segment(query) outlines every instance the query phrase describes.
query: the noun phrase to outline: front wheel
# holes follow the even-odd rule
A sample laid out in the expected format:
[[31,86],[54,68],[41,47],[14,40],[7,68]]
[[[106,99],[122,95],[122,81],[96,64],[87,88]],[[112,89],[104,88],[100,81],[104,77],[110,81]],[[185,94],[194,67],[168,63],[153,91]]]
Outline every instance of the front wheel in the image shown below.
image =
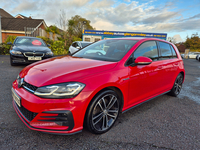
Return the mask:
[[86,114],[86,124],[88,129],[92,132],[96,134],[101,134],[106,132],[111,129],[118,117],[120,109],[120,102],[119,97],[116,92],[115,92],[111,90],[107,90],[103,92],[102,92],[94,99],[90,105]]
[[176,79],[173,87],[169,93],[171,95],[176,97],[176,95],[177,97],[180,92],[182,87],[183,80],[183,76],[180,72]]
[[15,62],[14,64],[13,62],[13,60],[10,55],[10,65],[12,66],[16,66]]

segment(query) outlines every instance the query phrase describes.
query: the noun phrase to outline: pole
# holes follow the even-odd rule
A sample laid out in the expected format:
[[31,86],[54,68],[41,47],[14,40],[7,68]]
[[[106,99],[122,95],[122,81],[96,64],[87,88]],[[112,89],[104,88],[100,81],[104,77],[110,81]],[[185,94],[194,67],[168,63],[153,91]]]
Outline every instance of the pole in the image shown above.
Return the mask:
[[0,15],[0,45],[2,42],[2,35],[1,22],[1,13]]

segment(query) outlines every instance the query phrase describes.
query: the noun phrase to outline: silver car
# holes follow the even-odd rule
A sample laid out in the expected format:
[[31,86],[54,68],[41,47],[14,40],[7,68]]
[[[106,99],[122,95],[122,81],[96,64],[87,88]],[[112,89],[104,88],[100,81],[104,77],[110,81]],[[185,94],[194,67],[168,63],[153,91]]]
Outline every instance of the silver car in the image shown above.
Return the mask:
[[69,48],[69,55],[73,54],[74,53],[80,49],[92,43],[93,42],[80,41],[77,41],[73,42]]

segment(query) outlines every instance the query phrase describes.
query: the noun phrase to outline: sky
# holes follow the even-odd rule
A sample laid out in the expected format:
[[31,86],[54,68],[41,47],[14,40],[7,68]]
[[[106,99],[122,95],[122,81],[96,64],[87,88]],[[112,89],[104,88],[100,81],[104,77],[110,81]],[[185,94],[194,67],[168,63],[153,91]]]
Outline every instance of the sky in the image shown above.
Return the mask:
[[65,12],[66,19],[70,19],[72,16],[79,15],[84,18],[91,21],[91,25],[98,30],[120,31],[133,32],[167,33],[168,37],[174,37],[177,42],[185,41],[187,36],[197,33],[200,35],[200,0],[135,0],[137,1],[131,0],[1,0],[0,7],[9,13],[14,16],[21,14],[25,16],[30,16],[34,19],[44,19],[44,20],[48,26],[53,25],[59,26],[59,18],[62,12]]

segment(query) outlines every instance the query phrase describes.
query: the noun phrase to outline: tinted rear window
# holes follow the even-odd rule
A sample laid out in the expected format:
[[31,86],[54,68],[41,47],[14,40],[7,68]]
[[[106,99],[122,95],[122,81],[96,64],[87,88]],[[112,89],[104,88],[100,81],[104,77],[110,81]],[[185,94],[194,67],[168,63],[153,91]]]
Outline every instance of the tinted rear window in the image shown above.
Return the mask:
[[173,58],[177,58],[177,55],[172,45],[170,45],[172,52]]
[[159,40],[160,51],[161,49],[161,54],[160,58],[163,59],[168,59],[172,58],[172,54],[170,46],[168,43],[160,42]]

